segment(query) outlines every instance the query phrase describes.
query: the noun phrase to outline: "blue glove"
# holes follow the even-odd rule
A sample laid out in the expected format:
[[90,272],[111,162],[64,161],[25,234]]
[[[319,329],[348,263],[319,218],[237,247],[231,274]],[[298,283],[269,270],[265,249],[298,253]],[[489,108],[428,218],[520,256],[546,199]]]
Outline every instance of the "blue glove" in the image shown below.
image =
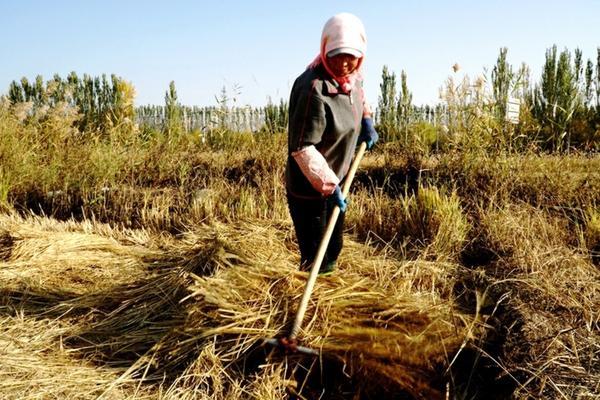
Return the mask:
[[347,207],[347,201],[343,196],[343,194],[339,185],[336,185],[336,187],[334,191],[329,197],[333,203],[339,207],[341,212],[343,213],[346,211]]
[[372,118],[368,117],[369,118],[363,118],[361,122],[361,130],[358,139],[358,146],[365,141],[367,148],[367,150],[371,150],[374,145],[378,141],[379,137],[376,131],[375,131],[373,122]]

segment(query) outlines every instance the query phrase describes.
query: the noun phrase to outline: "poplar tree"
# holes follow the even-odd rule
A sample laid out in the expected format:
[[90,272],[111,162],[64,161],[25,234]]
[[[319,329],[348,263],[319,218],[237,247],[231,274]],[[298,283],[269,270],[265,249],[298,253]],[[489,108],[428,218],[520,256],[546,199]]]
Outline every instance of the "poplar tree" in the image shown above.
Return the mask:
[[66,101],[66,89],[67,83],[57,74],[55,74],[52,79],[48,84],[47,82],[47,87],[53,86],[51,90],[48,90],[49,102],[51,106],[55,106],[57,103]]
[[551,49],[547,50],[545,63],[540,84],[535,90],[534,114],[547,133],[551,149],[561,151],[566,137],[567,149],[570,144],[569,126],[576,108],[578,95],[577,75],[572,66],[570,52],[566,49],[557,57],[557,49],[555,44]]
[[24,97],[24,101],[28,102],[33,100],[33,86],[30,85],[28,79],[24,76],[21,80],[21,86],[23,90]]
[[576,48],[574,52],[574,69],[575,79],[578,84],[582,83],[583,75],[583,54],[581,50],[582,49]]
[[174,81],[171,81],[165,95],[165,133],[169,135],[179,134],[182,130],[182,114],[181,107],[179,103]]
[[585,71],[585,88],[584,92],[585,104],[587,109],[593,108],[593,103],[592,105],[594,95],[593,88],[594,69],[594,65],[592,60],[588,59]]
[[113,74],[110,81],[104,73],[101,77],[95,77],[85,74],[80,79],[75,72],[71,72],[64,81],[57,73],[51,79],[45,82],[42,76],[38,75],[32,83],[25,76],[19,82],[15,81],[10,83],[8,98],[12,104],[23,102],[32,102],[34,113],[42,106],[53,107],[60,102],[65,102],[72,107],[76,107],[81,116],[76,123],[80,131],[97,131],[104,132],[109,128],[126,121],[133,121],[135,114],[133,103],[135,92],[132,85]]
[[585,104],[585,80],[584,75],[583,54],[581,49],[576,48],[574,52],[574,59],[573,70],[576,89],[576,97],[575,112],[579,113],[583,112],[583,108]]
[[42,75],[37,75],[35,81],[35,85],[33,89],[33,99],[37,107],[47,103],[47,96]]
[[9,100],[12,104],[21,103],[25,101],[25,96],[21,85],[19,85],[16,81],[12,81],[9,86],[9,91],[8,96]]
[[287,128],[288,122],[288,104],[282,99],[280,99],[279,105],[273,104],[271,97],[269,97],[267,105],[262,109],[264,116],[265,120],[264,129],[271,133],[283,132]]
[[405,141],[407,141],[407,133],[408,127],[412,113],[412,100],[413,96],[408,88],[406,71],[402,70],[400,77],[400,86],[401,88],[396,102],[397,106],[396,118],[397,120],[397,126],[404,131],[405,135]]
[[599,121],[600,119],[600,47],[598,47],[597,50],[596,72],[595,84],[596,104],[596,117]]
[[389,139],[395,126],[397,120],[396,79],[395,73],[389,71],[387,67],[384,64],[382,72],[382,80],[380,87],[381,92],[379,98],[378,104],[380,129],[385,140]]
[[497,116],[499,120],[504,121],[506,117],[507,109],[507,104],[514,76],[512,66],[508,63],[506,58],[508,49],[504,46],[500,51],[496,64],[492,70],[491,76],[494,102]]
[[565,135],[567,142],[567,151],[569,150],[571,141],[571,133],[570,124],[577,109],[579,100],[579,96],[578,83],[577,79],[578,75],[571,65],[571,56],[569,51],[565,49],[560,55],[557,68],[558,93],[559,102],[556,122],[558,129],[556,137],[557,141],[557,148],[562,151]]
[[525,103],[532,104],[531,87],[531,72],[529,67],[524,61],[519,68],[515,77],[513,81],[514,82],[514,86],[513,90],[519,98],[523,99]]

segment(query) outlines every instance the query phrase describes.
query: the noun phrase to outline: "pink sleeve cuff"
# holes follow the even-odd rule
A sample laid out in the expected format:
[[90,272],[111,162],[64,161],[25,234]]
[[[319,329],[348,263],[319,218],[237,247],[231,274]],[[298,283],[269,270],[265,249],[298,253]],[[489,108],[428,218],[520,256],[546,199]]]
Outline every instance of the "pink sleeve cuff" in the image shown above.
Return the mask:
[[331,170],[322,154],[312,145],[292,153],[292,157],[293,157],[303,173],[312,185],[314,189],[325,195],[331,195],[340,181],[336,174]]

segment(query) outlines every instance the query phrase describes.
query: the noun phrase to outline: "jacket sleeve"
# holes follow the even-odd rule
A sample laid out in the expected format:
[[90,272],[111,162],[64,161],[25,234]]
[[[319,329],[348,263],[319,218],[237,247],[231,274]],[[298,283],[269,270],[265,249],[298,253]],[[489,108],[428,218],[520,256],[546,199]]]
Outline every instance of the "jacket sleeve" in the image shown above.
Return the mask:
[[326,123],[325,106],[322,99],[318,95],[316,89],[316,83],[313,83],[308,90],[300,88],[296,88],[296,103],[294,107],[294,112],[291,116],[290,127],[290,133],[292,140],[291,147],[291,151],[296,151],[306,146],[318,144],[321,140],[326,127]]
[[336,174],[331,170],[322,154],[312,145],[311,145],[298,151],[293,152],[292,156],[300,168],[301,171],[311,184],[313,188],[324,195],[331,195],[340,181]]

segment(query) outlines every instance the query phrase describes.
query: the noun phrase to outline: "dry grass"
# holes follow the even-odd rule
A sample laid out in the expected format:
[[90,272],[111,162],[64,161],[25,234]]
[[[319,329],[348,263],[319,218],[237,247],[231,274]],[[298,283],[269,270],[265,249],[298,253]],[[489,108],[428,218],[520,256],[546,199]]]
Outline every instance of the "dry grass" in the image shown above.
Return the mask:
[[[430,387],[437,368],[446,364],[449,354],[454,354],[466,338],[470,319],[453,311],[451,306],[428,293],[418,293],[397,289],[405,286],[402,277],[392,278],[400,265],[386,265],[391,271],[379,271],[385,283],[385,288],[359,273],[361,265],[354,260],[354,270],[347,264],[342,266],[339,275],[319,281],[314,294],[314,302],[310,305],[306,324],[301,333],[303,343],[319,350],[328,357],[336,357],[346,364],[347,373],[354,377],[361,376],[362,384],[368,387],[384,384],[417,395],[434,396],[435,390]],[[185,332],[191,345],[204,340],[220,342],[219,356],[222,360],[232,362],[246,352],[262,338],[277,336],[286,330],[301,294],[306,276],[292,268],[283,269],[279,265],[255,264],[220,271],[212,277],[197,279],[192,287],[192,300]],[[231,291],[232,287],[244,289]]]
[[375,242],[384,243],[396,249],[400,253],[407,254],[424,259],[445,260],[457,260],[465,244],[469,230],[469,224],[462,210],[458,196],[454,192],[447,195],[434,187],[432,188],[420,188],[416,194],[407,194],[393,198],[381,192],[372,195],[365,192],[360,192],[352,198],[352,205],[350,209],[348,222],[363,240],[371,238]]
[[[286,356],[260,346],[261,338],[286,332],[306,277],[297,271],[298,255],[288,218],[282,179],[285,160],[285,135],[264,136],[227,133],[212,145],[201,144],[196,135],[142,137],[133,132],[113,132],[103,137],[74,130],[66,117],[22,124],[3,107],[0,111],[2,165],[0,171],[0,343],[3,397],[28,399],[51,398],[275,399],[297,394],[302,398],[436,398],[447,388],[454,398],[597,398],[600,391],[598,232],[597,206],[600,202],[599,158],[595,156],[486,153],[476,132],[467,136],[469,149],[455,148],[441,154],[415,156],[391,142],[364,159],[349,209],[347,235],[366,244],[347,239],[336,276],[320,279],[301,334],[303,343],[322,349],[322,359]],[[59,222],[53,219],[10,215],[13,206],[68,218],[73,215],[82,222]]]
[[590,398],[592,392],[598,394],[597,384],[600,380],[600,315],[598,308],[600,301],[600,272],[591,262],[590,256],[585,249],[573,247],[573,239],[566,220],[557,216],[553,217],[528,205],[514,205],[486,211],[482,219],[482,233],[489,247],[496,253],[497,259],[485,269],[493,282],[492,291],[504,294],[506,319],[513,322],[503,327],[504,345],[498,361],[520,381],[514,395],[518,397],[567,398]]
[[[30,327],[30,337],[21,346],[32,351],[25,357],[8,348],[0,363],[6,364],[4,384],[14,398],[38,398],[53,393],[74,398],[94,398],[103,393],[106,398],[127,398],[140,383],[138,396],[152,395],[164,398],[279,398],[293,390],[306,394],[315,391],[314,377],[320,363],[268,353],[258,367],[241,367],[254,361],[262,339],[285,333],[302,291],[307,274],[296,271],[298,260],[289,225],[246,224],[199,226],[175,237],[153,235],[146,231],[118,230],[98,223],[62,223],[42,218],[24,218],[3,216],[4,255],[0,271],[10,270],[12,279],[3,279],[3,336],[11,340],[18,336],[11,326],[17,318]],[[452,291],[451,273],[455,265],[422,261],[400,262],[375,253],[368,247],[350,242],[335,276],[319,280],[302,333],[302,343],[320,349],[332,380],[326,385],[328,393],[340,393],[341,387],[365,395],[398,390],[417,397],[439,398],[443,373],[453,355],[481,329],[472,318],[456,311],[447,297]],[[98,267],[104,274],[95,276],[99,282],[79,285],[75,276],[89,277]],[[50,377],[63,374],[64,378],[58,386]],[[40,353],[39,359],[26,358]]]
[[585,214],[585,225],[583,237],[585,246],[590,252],[590,256],[591,256],[596,265],[600,265],[600,209],[590,207]]
[[487,155],[461,151],[441,155],[433,167],[432,175],[436,185],[454,184],[462,200],[475,207],[479,201],[489,199],[502,204],[525,202],[539,208],[584,209],[600,201],[600,157],[573,154],[569,156],[527,154],[507,154]]
[[142,233],[135,237],[126,238],[121,232],[107,228],[102,232],[95,232],[92,223],[80,224],[74,232],[74,224],[62,223],[43,218],[33,217],[26,223],[19,216],[0,216],[0,228],[4,233],[4,239],[11,244],[3,248],[3,262],[0,271],[0,280],[3,290],[49,296],[54,292],[58,296],[76,296],[88,293],[100,292],[141,277],[147,273],[143,260],[156,256],[156,251],[145,246],[150,240]]
[[[61,398],[78,399],[89,399],[96,398],[123,372],[118,369],[101,367],[78,356],[63,345],[63,337],[73,330],[77,322],[75,321],[50,319],[19,314],[12,316],[3,315],[0,319],[0,390],[3,399],[57,399]],[[129,382],[111,391],[108,398],[115,399],[138,398],[151,398],[149,391],[144,388],[136,392],[135,383]]]

